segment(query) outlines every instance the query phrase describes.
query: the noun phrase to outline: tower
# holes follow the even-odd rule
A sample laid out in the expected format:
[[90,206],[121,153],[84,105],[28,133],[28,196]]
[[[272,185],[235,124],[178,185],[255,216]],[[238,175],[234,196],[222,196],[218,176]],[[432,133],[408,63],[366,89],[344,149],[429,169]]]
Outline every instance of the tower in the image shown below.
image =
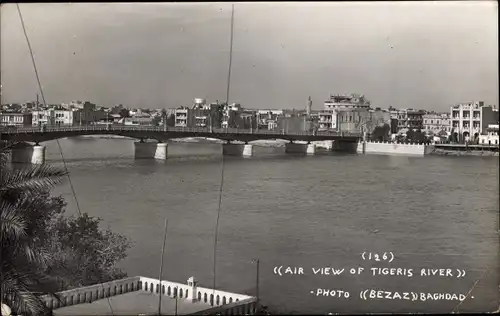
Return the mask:
[[310,116],[311,115],[312,103],[311,96],[309,96],[307,105],[306,112],[307,116]]

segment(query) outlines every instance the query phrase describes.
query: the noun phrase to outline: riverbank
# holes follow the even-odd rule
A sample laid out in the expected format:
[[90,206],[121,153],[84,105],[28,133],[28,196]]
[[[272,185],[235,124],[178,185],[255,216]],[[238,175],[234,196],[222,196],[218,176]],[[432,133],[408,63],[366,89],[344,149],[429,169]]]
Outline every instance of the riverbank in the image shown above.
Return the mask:
[[442,156],[479,156],[491,157],[492,156],[497,157],[499,156],[499,152],[487,151],[475,151],[477,150],[471,151],[447,150],[438,148],[437,148],[435,150],[430,153],[429,154],[429,155]]

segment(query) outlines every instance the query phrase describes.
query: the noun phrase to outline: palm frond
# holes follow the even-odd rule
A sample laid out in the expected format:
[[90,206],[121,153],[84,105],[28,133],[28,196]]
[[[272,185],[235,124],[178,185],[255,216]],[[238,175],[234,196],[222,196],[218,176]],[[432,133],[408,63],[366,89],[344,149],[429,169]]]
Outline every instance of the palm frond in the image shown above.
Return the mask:
[[35,166],[29,166],[25,168],[16,170],[10,170],[9,172],[3,173],[2,178],[0,178],[0,194],[4,194],[10,191],[24,191],[39,192],[49,190],[62,181],[63,176],[67,175],[67,172],[63,169],[47,165],[37,165]]
[[1,285],[2,289],[2,302],[6,302],[15,314],[32,315],[41,315],[47,312],[48,308],[42,298],[37,294],[32,291],[36,290],[38,293],[40,274],[28,270],[27,267],[22,268],[16,267],[16,269],[6,268],[4,264],[2,269],[6,271],[2,275]]
[[2,239],[7,238],[15,241],[26,235],[27,222],[26,219],[20,211],[13,205],[4,200],[0,201],[0,228],[2,232]]

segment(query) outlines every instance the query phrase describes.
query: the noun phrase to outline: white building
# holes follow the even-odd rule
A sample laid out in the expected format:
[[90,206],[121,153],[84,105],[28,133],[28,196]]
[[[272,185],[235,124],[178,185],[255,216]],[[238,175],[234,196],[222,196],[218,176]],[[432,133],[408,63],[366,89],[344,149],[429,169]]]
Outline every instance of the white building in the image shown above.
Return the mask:
[[338,94],[334,95],[330,95],[330,98],[324,102],[324,110],[318,114],[319,120],[319,126],[318,130],[322,131],[329,130],[342,130],[346,132],[357,132],[361,130],[362,126],[366,125],[366,122],[369,117],[370,103],[363,95],[353,94]]
[[500,143],[499,140],[499,125],[497,124],[489,124],[487,128],[486,129],[486,134],[479,135],[479,144],[484,145],[497,145]]
[[428,113],[423,116],[423,130],[428,134],[438,135],[441,132],[446,132],[448,136],[451,132],[451,122],[449,113]]
[[477,137],[481,134],[486,132],[487,125],[497,123],[498,119],[498,114],[492,106],[485,106],[483,101],[476,101],[472,102],[454,105],[450,107],[451,122],[451,126],[453,133],[457,133],[460,139],[467,139],[470,137]]
[[257,125],[259,129],[264,129],[273,130],[277,128],[278,126],[278,122],[279,118],[284,116],[283,111],[284,110],[276,110],[271,109],[267,110],[258,110],[256,114],[257,118]]
[[52,110],[36,110],[32,112],[32,125],[34,126],[49,125],[54,125],[55,123],[55,111],[51,109]]
[[50,109],[46,110],[36,110],[32,112],[32,126],[49,125],[74,125],[78,120],[80,116],[80,112],[77,110],[63,110]]
[[175,127],[186,127],[190,126],[191,109],[182,107],[180,108],[175,109],[174,113],[175,121]]
[[7,112],[2,112],[4,113],[0,113],[0,125],[3,126],[28,126],[32,125],[32,113]]

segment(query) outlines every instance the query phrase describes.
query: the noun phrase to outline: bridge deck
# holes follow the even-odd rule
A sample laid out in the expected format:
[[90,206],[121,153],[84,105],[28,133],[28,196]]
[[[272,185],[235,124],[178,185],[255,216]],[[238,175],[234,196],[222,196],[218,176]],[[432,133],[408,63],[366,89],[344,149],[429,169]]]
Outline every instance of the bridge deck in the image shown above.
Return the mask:
[[110,134],[126,136],[141,139],[155,139],[161,141],[176,138],[199,137],[205,137],[216,138],[228,141],[251,141],[263,139],[282,139],[292,141],[310,141],[333,140],[340,140],[350,142],[354,142],[359,140],[360,134],[337,132],[295,132],[291,133],[283,131],[247,129],[201,128],[166,127],[138,126],[108,125],[105,126],[91,125],[89,126],[50,126],[32,127],[0,128],[0,139],[5,140],[36,142],[41,142],[60,138],[87,135]]

